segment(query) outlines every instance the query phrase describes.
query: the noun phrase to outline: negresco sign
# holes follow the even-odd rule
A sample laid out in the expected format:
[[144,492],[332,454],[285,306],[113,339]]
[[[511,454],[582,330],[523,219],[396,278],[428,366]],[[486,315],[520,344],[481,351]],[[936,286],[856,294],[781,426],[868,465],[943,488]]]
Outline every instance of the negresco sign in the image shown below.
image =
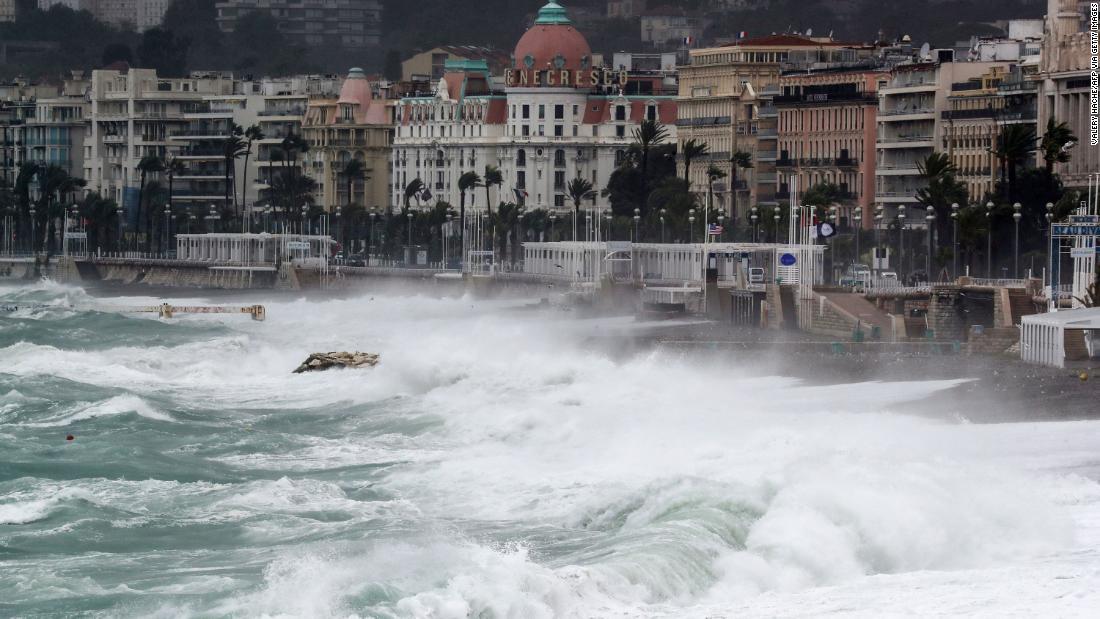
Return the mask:
[[511,69],[505,72],[506,86],[529,86],[533,87],[548,86],[566,86],[579,87],[612,86],[616,85],[625,86],[628,80],[628,71],[615,71],[604,68],[579,70],[559,69],[540,70],[530,69]]

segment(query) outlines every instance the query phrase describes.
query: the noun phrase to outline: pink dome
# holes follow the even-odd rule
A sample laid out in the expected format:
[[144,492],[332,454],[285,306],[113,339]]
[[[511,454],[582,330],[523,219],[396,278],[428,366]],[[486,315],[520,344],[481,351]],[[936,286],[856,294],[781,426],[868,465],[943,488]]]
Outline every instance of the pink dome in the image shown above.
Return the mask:
[[361,68],[351,68],[349,73],[342,86],[338,102],[340,104],[358,104],[363,112],[369,107],[372,98],[371,84],[367,79],[364,72]]
[[514,68],[521,70],[542,70],[553,69],[577,71],[591,68],[591,50],[584,36],[574,28],[565,13],[565,9],[552,0],[540,12],[535,24],[521,37],[514,51]]

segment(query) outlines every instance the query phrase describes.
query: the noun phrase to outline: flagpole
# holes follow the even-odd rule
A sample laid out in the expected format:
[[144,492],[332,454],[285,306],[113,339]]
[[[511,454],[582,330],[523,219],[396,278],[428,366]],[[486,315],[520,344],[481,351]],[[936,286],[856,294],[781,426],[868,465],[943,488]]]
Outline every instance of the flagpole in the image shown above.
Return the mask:
[[709,315],[707,304],[708,300],[707,295],[707,280],[708,262],[709,258],[708,253],[708,245],[710,233],[709,220],[709,211],[713,195],[713,191],[708,191],[704,211],[704,236],[702,266],[702,280],[703,304],[704,316]]

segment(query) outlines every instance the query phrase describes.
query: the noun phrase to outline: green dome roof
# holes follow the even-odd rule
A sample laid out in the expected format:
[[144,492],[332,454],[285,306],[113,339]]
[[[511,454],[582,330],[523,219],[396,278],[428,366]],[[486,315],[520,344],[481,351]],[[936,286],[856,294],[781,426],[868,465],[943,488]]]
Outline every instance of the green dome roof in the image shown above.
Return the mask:
[[545,6],[540,9],[535,24],[537,25],[560,24],[565,25],[572,24],[564,7],[559,4],[554,0],[550,0]]

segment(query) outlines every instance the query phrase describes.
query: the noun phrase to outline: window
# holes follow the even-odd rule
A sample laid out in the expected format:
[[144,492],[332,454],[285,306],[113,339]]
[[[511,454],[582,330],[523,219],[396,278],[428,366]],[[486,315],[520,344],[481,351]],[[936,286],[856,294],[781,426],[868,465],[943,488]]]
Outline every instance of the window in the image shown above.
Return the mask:
[[622,165],[625,160],[626,156],[626,151],[621,149],[615,151],[615,164],[617,167]]
[[523,125],[521,128],[521,136],[526,137],[530,136],[530,127],[527,125]]
[[554,188],[559,190],[565,188],[565,171],[555,171],[554,176]]
[[625,137],[625,126],[623,125],[617,125],[616,128],[616,137],[621,137],[619,138]]
[[563,149],[556,149],[554,155],[554,163],[555,167],[565,167],[566,163],[565,152]]
[[521,110],[522,108],[522,118],[525,119],[529,119],[530,117],[530,106],[527,104],[523,104]]
[[516,163],[517,167],[524,167],[526,164],[526,153],[524,149],[518,149],[516,157]]
[[564,119],[564,105],[559,104],[554,106],[554,118],[558,120]]
[[572,108],[572,114],[574,118],[578,116],[579,112],[579,106],[577,105],[573,105]]
[[563,137],[564,135],[564,127],[561,125],[555,125],[554,128],[554,136],[557,137]]
[[538,107],[538,119],[542,120],[545,119],[545,105],[541,104]]
[[516,182],[517,188],[522,189],[526,189],[526,175],[525,171],[517,171]]
[[626,121],[626,107],[621,105],[618,106],[616,106],[615,115],[615,120],[620,121]]
[[562,209],[565,205],[565,196],[562,194],[555,194],[554,199],[554,206]]
[[543,125],[539,125],[538,128],[538,135],[540,136],[544,136],[545,134],[545,126]]
[[647,106],[646,118],[651,121],[657,121],[657,109],[655,105]]

